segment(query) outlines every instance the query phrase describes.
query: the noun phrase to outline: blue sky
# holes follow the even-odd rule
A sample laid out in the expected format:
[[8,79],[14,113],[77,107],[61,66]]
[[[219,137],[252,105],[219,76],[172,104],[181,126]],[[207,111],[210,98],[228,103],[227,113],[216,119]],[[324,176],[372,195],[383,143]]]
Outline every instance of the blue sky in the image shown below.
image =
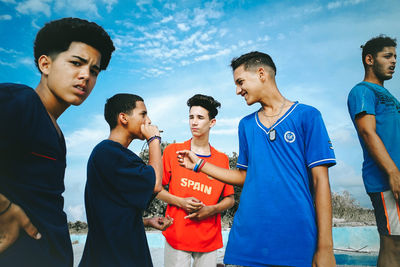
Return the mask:
[[[66,138],[68,164],[66,173],[65,210],[70,221],[85,220],[83,200],[87,160],[93,147],[108,136],[108,127],[103,118],[103,107],[106,99],[116,93],[127,92],[138,94],[144,98],[152,121],[163,130],[162,139],[169,142],[186,140],[190,137],[186,100],[196,93],[210,94],[222,103],[216,126],[212,129],[210,142],[214,147],[228,154],[238,150],[237,126],[240,118],[258,109],[259,105],[247,106],[242,98],[235,95],[235,89],[229,64],[232,58],[254,50],[270,53],[277,66],[277,84],[283,95],[290,99],[315,106],[320,110],[335,148],[338,164],[330,170],[332,191],[348,190],[363,206],[370,207],[369,200],[364,190],[361,175],[362,151],[347,112],[346,100],[349,90],[363,78],[360,45],[369,39],[382,33],[400,39],[400,3],[395,0],[269,1],[172,1],[150,0],[129,1],[113,0],[30,0],[26,1],[0,0],[0,82],[23,83],[35,88],[39,82],[40,76],[34,65],[32,48],[36,32],[48,21],[68,16],[79,17],[97,22],[107,30],[115,43],[116,49],[108,69],[100,74],[95,88],[89,98],[81,106],[68,109],[58,120]],[[395,73],[394,78],[384,84],[396,97],[400,98],[400,76]],[[138,153],[144,142],[134,141],[130,148]]]

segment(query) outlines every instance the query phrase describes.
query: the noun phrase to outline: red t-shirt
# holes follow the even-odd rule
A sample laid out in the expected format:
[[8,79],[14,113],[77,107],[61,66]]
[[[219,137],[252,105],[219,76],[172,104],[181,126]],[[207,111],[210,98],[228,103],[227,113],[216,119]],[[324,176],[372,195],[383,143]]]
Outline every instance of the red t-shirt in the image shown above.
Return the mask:
[[[200,200],[206,205],[214,205],[218,203],[220,196],[225,197],[234,194],[234,190],[233,186],[223,183],[203,173],[197,173],[180,166],[177,159],[176,151],[183,150],[190,150],[191,144],[191,139],[183,143],[178,143],[172,144],[166,147],[163,154],[163,165],[164,169],[163,180],[163,186],[169,184],[169,193],[182,198],[190,197],[194,197]],[[188,215],[183,209],[173,205],[168,205],[165,213],[175,219],[173,224],[168,228],[163,233],[168,243],[174,248],[180,250],[198,252],[209,252],[223,247],[221,231],[221,215],[217,214],[200,221],[183,218]],[[208,162],[223,168],[229,168],[229,160],[227,156],[210,146],[211,156],[199,156]]]

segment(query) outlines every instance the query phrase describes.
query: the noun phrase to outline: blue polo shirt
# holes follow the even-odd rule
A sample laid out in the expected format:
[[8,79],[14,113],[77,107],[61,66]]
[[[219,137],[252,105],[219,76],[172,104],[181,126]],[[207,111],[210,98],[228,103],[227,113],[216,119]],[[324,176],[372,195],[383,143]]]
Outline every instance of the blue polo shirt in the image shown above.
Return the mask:
[[[331,166],[335,164],[334,152],[320,113],[317,109],[296,102],[271,128],[267,128],[261,123],[257,111],[241,119],[239,126],[239,155],[237,165],[239,169],[248,170],[241,195],[239,207],[235,215],[226,250],[224,263],[248,266],[283,265],[292,266],[311,266],[313,255],[315,251],[317,239],[317,230],[310,169],[316,166],[323,165]],[[275,129],[275,140],[271,141],[271,131]]]
[[[373,83],[365,82],[361,82],[354,87],[350,92],[348,98],[348,108],[350,116],[354,124],[356,116],[361,113],[369,114],[375,116],[376,124],[376,132],[381,139],[390,156],[398,168],[400,168],[400,103],[388,90],[381,86]],[[362,138],[359,135],[359,140],[363,150],[363,155],[364,159],[362,169],[362,174],[365,187],[367,192],[382,192],[390,189],[387,176],[379,167],[369,153]]]
[[49,266],[72,267],[73,263],[72,247],[69,234],[66,215],[63,210],[64,202],[62,195],[64,191],[64,176],[66,164],[66,148],[63,136],[59,136],[44,106],[36,92],[28,86],[16,84],[0,84],[0,192],[23,209],[32,222],[43,236],[40,240],[35,240],[27,235],[24,230],[20,230],[20,235],[16,242],[0,255],[0,266]]
[[147,165],[134,153],[119,143],[109,140],[104,140],[94,148],[88,162],[87,175],[87,181],[85,191],[85,204],[89,229],[80,267],[107,267],[111,266],[118,267],[130,266],[135,267],[153,267],[152,262],[144,228],[142,216],[152,196],[155,183],[155,173],[153,167]]

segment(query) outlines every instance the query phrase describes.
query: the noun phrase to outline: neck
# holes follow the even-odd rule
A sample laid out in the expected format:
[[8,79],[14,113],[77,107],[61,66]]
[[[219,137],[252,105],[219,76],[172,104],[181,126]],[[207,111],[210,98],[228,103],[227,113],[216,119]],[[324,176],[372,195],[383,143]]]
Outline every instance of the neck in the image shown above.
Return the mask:
[[191,142],[191,150],[197,154],[204,155],[210,154],[209,136],[207,133],[207,136],[201,136],[199,137],[193,136]]
[[108,139],[113,141],[119,143],[126,148],[128,148],[128,147],[133,140],[134,138],[128,134],[123,130],[119,128],[119,126],[115,127],[117,128],[112,129],[108,138]]
[[384,81],[378,78],[373,71],[366,71],[364,78],[364,81],[372,83],[377,84],[383,87]]
[[42,102],[47,111],[51,117],[55,120],[57,120],[62,113],[71,105],[63,101],[56,96],[51,91],[45,84],[46,84],[43,78],[39,84],[36,88],[35,90]]

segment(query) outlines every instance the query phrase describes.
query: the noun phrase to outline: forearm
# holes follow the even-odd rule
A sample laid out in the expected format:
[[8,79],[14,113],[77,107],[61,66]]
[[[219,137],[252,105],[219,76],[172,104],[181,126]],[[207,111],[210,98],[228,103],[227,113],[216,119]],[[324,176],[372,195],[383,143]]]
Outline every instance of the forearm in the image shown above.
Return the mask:
[[234,204],[234,196],[232,195],[225,197],[218,203],[214,205],[213,206],[214,209],[213,214],[216,214],[221,213],[226,210],[232,208]]
[[390,177],[394,173],[399,172],[398,168],[390,156],[386,148],[381,139],[376,132],[368,131],[364,131],[359,133],[360,134],[371,156],[380,168]]
[[159,193],[158,192],[157,198],[171,205],[173,205],[181,208],[181,204],[180,199],[182,198],[173,195],[163,188],[162,189]]
[[160,192],[162,188],[162,177],[163,173],[162,160],[160,144],[160,140],[156,139],[155,139],[149,143],[149,163],[153,168],[155,172],[156,180],[154,191],[156,193]]
[[[315,197],[315,206],[317,221],[318,234],[317,249],[333,249],[332,230],[332,213],[331,192],[329,182],[328,171],[327,167],[319,166],[312,169]],[[321,168],[318,170],[313,170],[316,168]]]
[[202,172],[222,182],[232,185],[243,186],[246,176],[246,171],[244,170],[232,170],[219,167],[207,162],[206,162],[201,171]]

